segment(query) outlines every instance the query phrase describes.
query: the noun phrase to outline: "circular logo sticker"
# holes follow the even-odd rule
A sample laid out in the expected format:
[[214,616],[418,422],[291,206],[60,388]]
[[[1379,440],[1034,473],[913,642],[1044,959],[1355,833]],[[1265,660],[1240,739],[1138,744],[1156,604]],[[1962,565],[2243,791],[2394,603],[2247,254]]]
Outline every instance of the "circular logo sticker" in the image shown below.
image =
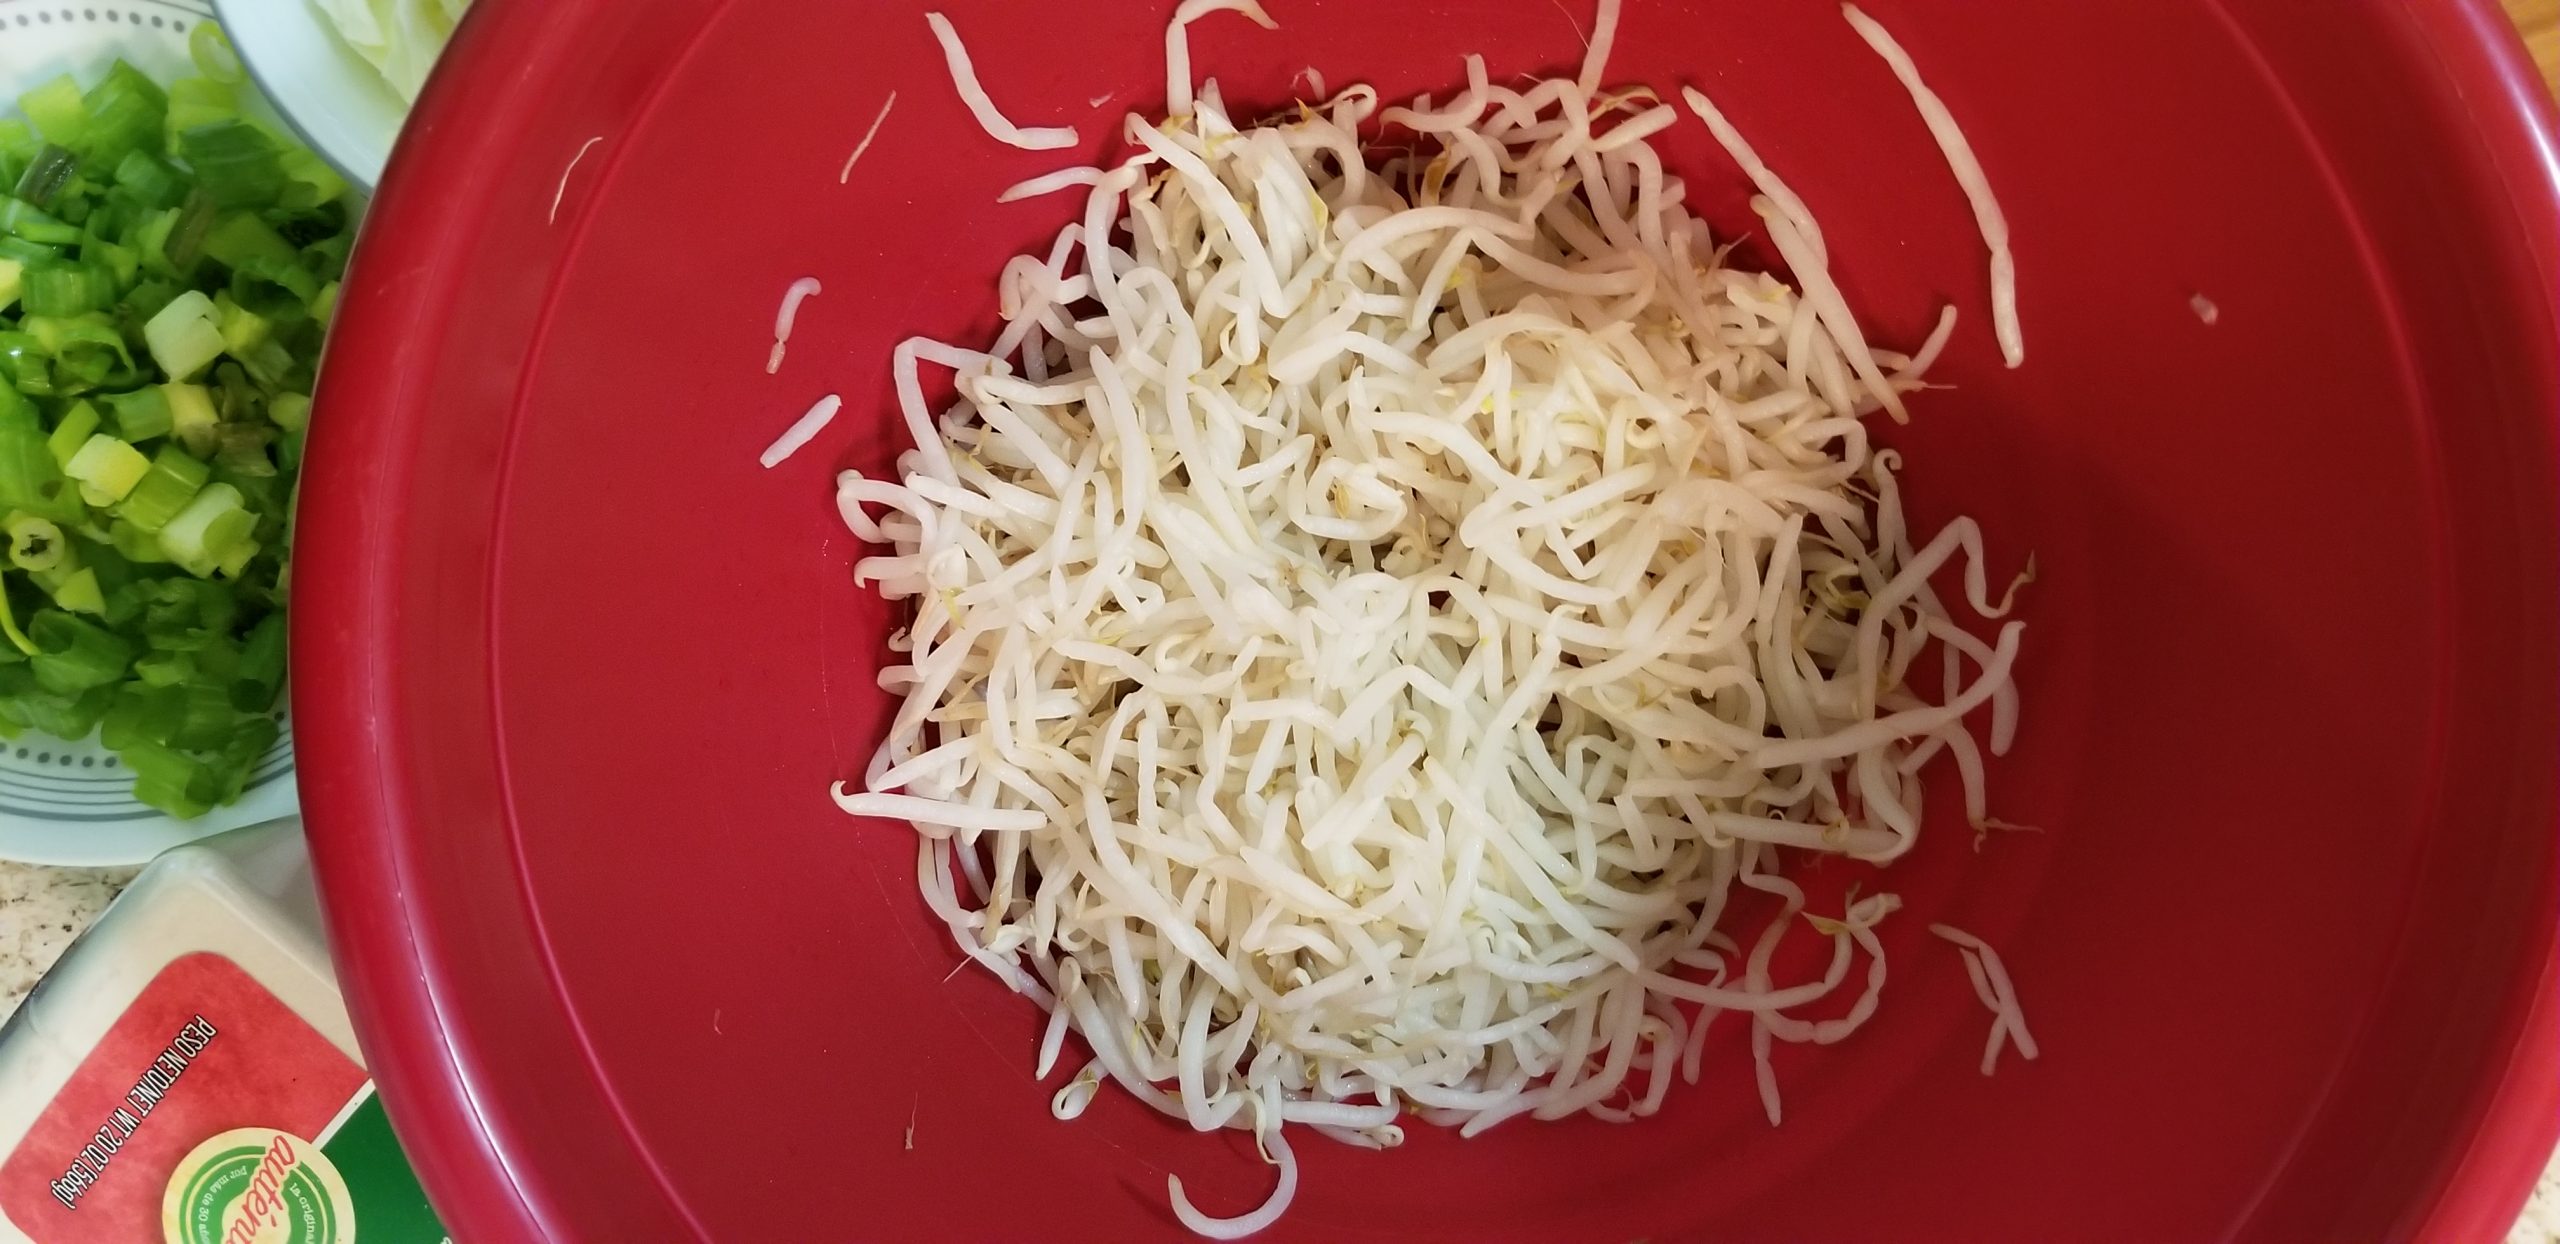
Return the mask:
[[222,1133],[203,1142],[177,1164],[163,1200],[163,1226],[168,1244],[353,1244],[356,1238],[352,1199],[345,1183],[329,1159],[307,1140],[269,1128],[243,1128]]

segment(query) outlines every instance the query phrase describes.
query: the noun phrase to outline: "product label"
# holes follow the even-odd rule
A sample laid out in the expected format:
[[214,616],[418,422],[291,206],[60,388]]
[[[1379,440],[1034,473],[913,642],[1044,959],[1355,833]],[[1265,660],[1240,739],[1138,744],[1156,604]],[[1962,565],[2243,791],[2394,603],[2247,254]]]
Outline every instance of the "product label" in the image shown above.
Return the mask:
[[445,1238],[392,1136],[363,1069],[228,958],[200,952],[170,962],[126,1009],[58,1092],[21,1143],[0,1162],[0,1214],[38,1244],[353,1244],[359,1217],[369,1244],[435,1244]]
[[306,1140],[272,1129],[246,1127],[212,1137],[180,1160],[164,1196],[162,1226],[168,1244],[355,1244],[352,1197],[333,1163]]

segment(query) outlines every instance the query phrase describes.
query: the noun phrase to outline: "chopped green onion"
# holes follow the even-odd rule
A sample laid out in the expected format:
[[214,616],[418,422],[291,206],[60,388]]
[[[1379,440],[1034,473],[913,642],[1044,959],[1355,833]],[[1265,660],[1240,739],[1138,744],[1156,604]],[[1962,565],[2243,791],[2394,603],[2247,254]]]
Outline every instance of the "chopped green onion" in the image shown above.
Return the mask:
[[271,388],[301,380],[299,361],[281,340],[270,334],[242,351],[232,351],[250,376],[262,387]]
[[298,256],[297,249],[255,213],[246,210],[221,213],[203,240],[203,255],[234,269],[250,264],[293,264]]
[[166,161],[148,151],[138,149],[125,155],[115,167],[114,182],[145,206],[156,209],[175,208],[184,202],[192,187],[186,176]]
[[104,309],[113,306],[119,291],[115,274],[105,268],[88,264],[52,264],[26,271],[23,275],[22,295],[24,308],[28,315],[57,316],[74,316]]
[[56,392],[52,377],[49,351],[30,334],[0,331],[0,376],[8,380],[10,387],[16,394],[50,396]]
[[32,616],[26,633],[40,651],[30,655],[39,686],[57,694],[73,695],[123,680],[139,652],[135,644],[96,623],[59,609],[41,609]]
[[219,414],[213,402],[210,390],[201,385],[173,383],[161,386],[171,412],[173,434],[192,454],[203,456],[212,453],[218,442]]
[[161,260],[174,274],[182,276],[192,273],[202,256],[203,240],[217,218],[217,210],[211,198],[200,189],[192,191],[173,222],[162,247]]
[[5,581],[0,581],[0,631],[19,652],[29,657],[37,656],[41,651],[20,627],[16,620],[14,611],[6,591]]
[[267,416],[276,426],[288,432],[300,432],[308,427],[313,404],[312,397],[300,393],[287,392],[274,395],[267,407]]
[[78,159],[71,151],[58,145],[46,144],[16,182],[14,196],[38,208],[50,207],[55,198],[78,173]]
[[83,236],[79,228],[15,197],[0,197],[0,230],[26,241],[49,246],[69,246],[79,243]]
[[240,480],[272,480],[277,478],[275,466],[266,451],[276,438],[276,432],[268,426],[226,422],[217,431],[214,463],[225,483]]
[[246,788],[259,761],[274,747],[282,732],[280,724],[266,714],[238,714],[233,720],[229,737],[216,755],[215,770],[222,784],[220,803],[236,800]]
[[349,190],[348,184],[338,172],[309,149],[295,145],[282,155],[282,166],[288,178],[293,182],[309,188],[311,199],[316,203],[331,203],[343,197]]
[[37,689],[30,671],[24,690],[0,699],[0,720],[66,738],[81,738],[97,726],[116,694],[113,687],[97,687],[76,696],[57,695]]
[[115,167],[127,153],[157,144],[166,123],[168,96],[157,84],[122,60],[117,60],[83,99],[89,122],[86,145],[66,143],[107,168]]
[[41,148],[43,142],[24,119],[14,118],[0,119],[0,160],[14,161],[22,166],[31,161]]
[[92,512],[78,526],[66,529],[74,540],[76,560],[97,570],[102,589],[111,592],[129,586],[136,579],[129,562],[109,546],[108,516]]
[[255,347],[272,339],[274,326],[267,318],[238,305],[226,292],[215,299],[218,327],[225,343],[226,352],[239,359]]
[[237,591],[230,586],[212,582],[199,581],[186,585],[193,589],[178,598],[193,601],[199,625],[208,631],[227,634],[234,629],[241,611]]
[[19,511],[49,519],[60,525],[77,524],[84,516],[84,507],[52,454],[44,433],[26,421],[0,421],[0,509]]
[[[194,681],[200,675],[193,653],[182,651],[156,651],[137,660],[134,667],[135,679],[145,687],[155,690],[181,687]],[[173,701],[179,711],[170,716],[163,728],[148,737],[164,742],[175,733],[183,716],[184,701],[182,696]]]
[[198,184],[217,205],[223,207],[262,206],[274,203],[288,182],[277,146],[262,130],[237,116],[188,128],[181,133],[178,153],[196,173]]
[[121,333],[103,314],[93,313],[72,317],[26,316],[21,325],[55,364],[53,379],[57,393],[72,394],[103,386],[112,381],[131,382],[132,360]]
[[136,774],[135,798],[172,816],[186,820],[202,815],[219,801],[225,784],[202,762],[162,745],[138,741],[119,751],[120,759]]
[[153,671],[167,658],[156,655],[138,659],[134,667],[138,682],[125,684],[118,692],[100,727],[100,743],[118,754],[137,743],[152,744],[170,736],[183,714],[183,696],[167,694],[168,683],[155,681]]
[[173,207],[140,213],[127,232],[127,240],[138,253],[142,267],[151,272],[156,279],[174,278],[181,274],[168,256],[171,237],[179,222],[181,210]]
[[218,28],[203,22],[189,40],[202,75],[160,85],[118,63],[84,93],[63,78],[27,94],[29,121],[0,119],[0,193],[0,244],[0,570],[0,738],[31,729],[77,736],[92,729],[129,764],[138,798],[183,816],[235,799],[279,733],[271,711],[284,681],[293,500],[322,338],[339,296],[359,201],[325,161],[243,114],[242,72]]
[[285,677],[287,657],[285,614],[271,613],[252,628],[242,645],[240,663],[234,674],[232,697],[235,708],[247,713],[265,713],[273,707]]
[[227,291],[240,305],[269,318],[299,322],[311,318],[308,308],[321,289],[320,280],[296,261],[257,257],[237,265]]
[[168,86],[166,129],[169,149],[182,148],[177,137],[196,127],[237,119],[240,112],[239,94],[236,87],[206,78],[181,78]]
[[126,294],[125,318],[134,323],[145,323],[185,290],[179,286],[156,277],[139,281]]
[[48,447],[59,464],[67,470],[71,461],[102,423],[96,407],[84,399],[68,407],[48,437]]
[[205,487],[159,531],[160,546],[173,562],[198,577],[210,577],[233,550],[233,546],[248,540],[256,527],[256,516],[246,510],[241,493],[231,485],[216,483]]
[[81,248],[83,257],[93,262],[111,274],[119,291],[130,288],[140,275],[140,255],[135,249],[92,236],[85,240]]
[[31,314],[24,316],[20,325],[26,334],[35,338],[43,349],[57,359],[65,357],[81,346],[95,346],[119,358],[130,357],[114,321],[102,312],[90,312],[76,315],[62,316]]
[[113,415],[117,434],[126,442],[138,442],[169,434],[173,425],[173,418],[167,395],[157,385],[127,393],[107,394],[102,398]]
[[128,519],[120,517],[109,524],[110,547],[130,562],[155,565],[168,563],[169,559],[160,549],[155,534],[136,525]]
[[70,149],[82,148],[89,137],[90,115],[82,92],[69,74],[64,74],[20,96],[19,104],[28,119],[48,142]]
[[244,539],[231,546],[230,550],[217,561],[215,570],[224,578],[236,581],[242,577],[263,547],[254,539]]
[[199,291],[189,290],[180,295],[146,323],[144,335],[154,361],[171,379],[182,381],[194,378],[223,353],[224,345],[211,299]]
[[[131,526],[156,537],[204,487],[210,476],[210,467],[175,446],[164,446],[153,460],[151,470],[119,506],[117,514]],[[0,448],[5,448],[5,434],[0,432]],[[6,466],[6,456],[0,456],[0,467]],[[5,481],[5,473],[0,471],[0,481]]]
[[[266,539],[279,535],[291,503],[291,495],[287,478],[274,470],[271,463],[253,463],[246,469],[218,463],[212,477],[215,482],[229,484],[241,493],[248,508],[262,517],[258,538]],[[225,439],[237,437],[239,446],[264,448],[275,434],[269,428],[242,429],[227,426],[224,430]]]
[[24,513],[10,513],[0,527],[6,534],[9,561],[18,568],[32,572],[50,570],[64,563],[68,546],[60,526],[44,518]]
[[[239,714],[234,706],[227,682],[229,670],[208,669],[201,653],[197,663],[200,678],[184,687],[184,712],[177,727],[167,740],[170,745],[191,751],[206,751],[221,747],[231,736]],[[236,668],[236,658],[220,663]]]
[[242,365],[235,360],[226,359],[216,364],[212,383],[221,419],[226,422],[243,419],[248,409],[260,400],[260,391],[249,379]]
[[56,606],[66,611],[102,616],[106,613],[106,602],[97,571],[93,568],[82,568],[51,590]]
[[31,242],[11,234],[0,233],[0,257],[26,265],[54,262],[66,257],[68,250],[63,247]]
[[84,500],[93,506],[108,507],[124,501],[149,474],[152,468],[152,462],[127,442],[99,433],[90,437],[65,465],[65,474],[80,484]]
[[86,568],[84,561],[80,556],[77,543],[66,545],[60,564],[44,569],[27,571],[30,581],[50,595],[58,591],[77,574]]

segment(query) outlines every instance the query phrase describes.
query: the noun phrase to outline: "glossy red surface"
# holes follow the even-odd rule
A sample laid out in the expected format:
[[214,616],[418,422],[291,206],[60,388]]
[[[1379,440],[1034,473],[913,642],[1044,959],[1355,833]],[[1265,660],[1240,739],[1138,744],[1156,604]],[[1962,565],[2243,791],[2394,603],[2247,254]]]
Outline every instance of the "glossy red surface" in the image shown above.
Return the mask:
[[[1967,322],[1901,444],[1919,517],[1980,516],[2004,569],[2034,551],[2022,745],[1993,774],[1997,812],[2048,829],[1972,852],[1955,816],[1891,880],[1912,905],[1884,934],[1895,972],[1879,1019],[1847,1044],[1779,1052],[1788,1124],[1760,1120],[1738,1025],[1719,1034],[1706,1081],[1645,1124],[1511,1124],[1471,1143],[1429,1134],[1388,1155],[1305,1141],[1305,1190],[1275,1235],[1294,1239],[2495,1239],[2560,1129],[2555,997],[2560,759],[2560,211],[2550,110],[2492,5],[2444,0],[2323,6],[2315,23],[2294,0],[2113,0],[2076,4],[1874,0],[1969,131],[2016,224],[2029,364],[2003,371],[1984,325],[1982,257],[1963,202],[1898,86],[1823,0],[1631,0],[1612,79],[1705,85],[1821,216],[1848,291],[1884,339],[1914,341],[1946,298]],[[305,803],[351,1005],[394,1116],[458,1239],[1120,1239],[1170,1233],[1165,1173],[1220,1213],[1258,1203],[1269,1178],[1238,1136],[1195,1137],[1114,1095],[1070,1126],[1030,1077],[1035,1012],[956,960],[915,896],[904,828],[844,819],[825,795],[871,751],[885,703],[869,682],[891,615],[852,583],[829,475],[894,453],[887,348],[906,332],[981,339],[1002,260],[1059,227],[1063,200],[994,206],[998,188],[1067,160],[997,147],[966,120],[919,15],[893,6],[758,0],[488,0],[467,26],[388,175],[341,311],[303,505],[295,635]],[[1447,89],[1474,50],[1499,74],[1570,66],[1586,5],[1274,0],[1277,34],[1216,17],[1197,29],[1197,62],[1243,100],[1279,102],[1302,65],[1396,94]],[[951,0],[994,94],[1023,124],[1074,123],[1093,140],[1161,96],[1161,7]],[[2006,951],[2046,1057],[1975,1074],[1985,1018],[1930,919],[1975,929]],[[1741,226],[1742,185],[1693,124],[1666,145],[1715,220]],[[822,392],[847,411],[809,451],[768,473],[757,452]],[[762,372],[774,306],[797,276],[821,277],[779,378]],[[836,172],[891,88],[899,103],[846,186]]]

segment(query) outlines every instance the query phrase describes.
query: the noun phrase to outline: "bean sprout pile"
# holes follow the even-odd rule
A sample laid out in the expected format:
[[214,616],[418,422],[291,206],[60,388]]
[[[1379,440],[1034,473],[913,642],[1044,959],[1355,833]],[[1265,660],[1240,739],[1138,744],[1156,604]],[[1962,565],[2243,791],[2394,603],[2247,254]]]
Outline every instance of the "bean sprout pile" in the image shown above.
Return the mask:
[[[1240,122],[1187,65],[1186,24],[1222,9],[1271,25],[1253,0],[1189,0],[1168,31],[1169,119],[1126,118],[1125,159],[1034,178],[1016,196],[1082,190],[1081,217],[1001,276],[1002,333],[982,351],[911,338],[892,357],[912,447],[891,479],[840,476],[842,517],[874,550],[856,577],[915,610],[880,683],[904,701],[845,811],[913,823],[922,893],[968,957],[1049,1012],[1037,1068],[1048,1076],[1074,1033],[1092,1055],[1055,1098],[1062,1118],[1081,1112],[1104,1080],[1196,1129],[1250,1128],[1281,1173],[1276,1195],[1240,1218],[1203,1215],[1172,1181],[1175,1211],[1197,1233],[1233,1239],[1276,1221],[1298,1182],[1285,1124],[1372,1149],[1400,1144],[1408,1117],[1475,1135],[1516,1116],[1643,1118],[1698,1074],[1709,1021],[1729,1011],[1748,1023],[1763,1104],[1780,1119],[1771,1044],[1839,1042],[1873,1014],[1888,976],[1876,929],[1901,903],[1879,892],[1807,921],[1832,947],[1820,976],[1778,980],[1773,957],[1808,901],[1787,871],[1821,854],[1885,864],[1912,850],[1921,829],[1923,767],[1944,756],[1977,826],[1985,823],[1983,756],[2009,747],[2022,623],[1968,629],[1930,583],[1958,566],[1970,614],[2000,620],[1971,520],[1923,537],[1905,524],[1894,453],[1870,445],[1866,416],[1896,417],[1955,324],[1952,308],[1912,356],[1870,345],[1832,282],[1818,224],[1701,93],[1603,88],[1617,4],[1608,0],[1580,75],[1506,87],[1474,56],[1455,97],[1391,106],[1360,85],[1262,122]],[[1701,119],[1756,185],[1759,230],[1797,281],[1735,267],[1649,140]],[[955,49],[952,67],[988,128],[1035,149],[1072,139],[1006,124]],[[1769,895],[1782,913],[1744,943],[1723,926],[1738,889]],[[957,400],[928,407],[924,366],[955,370]]]

